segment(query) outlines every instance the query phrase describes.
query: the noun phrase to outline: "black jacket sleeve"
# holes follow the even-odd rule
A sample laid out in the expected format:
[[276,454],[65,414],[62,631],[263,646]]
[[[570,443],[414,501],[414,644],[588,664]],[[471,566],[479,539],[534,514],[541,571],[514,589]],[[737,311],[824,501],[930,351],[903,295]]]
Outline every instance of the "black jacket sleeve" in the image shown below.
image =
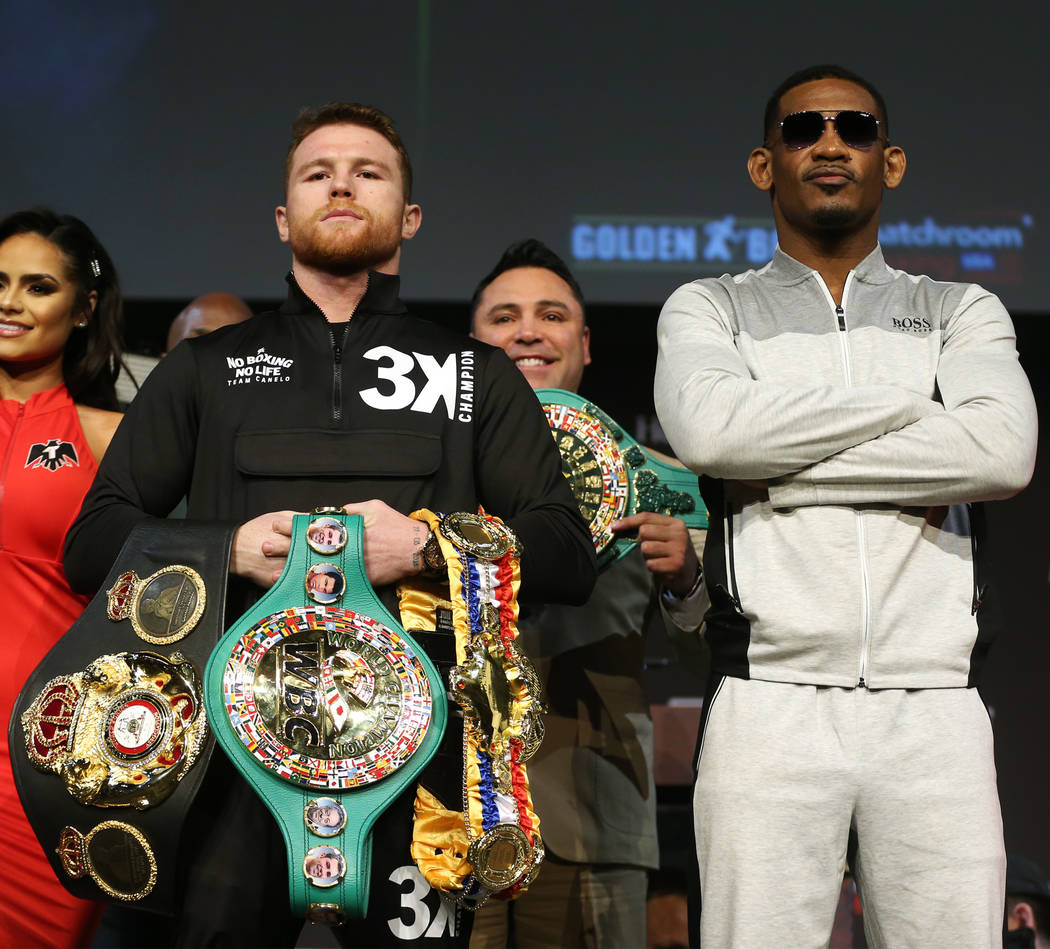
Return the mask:
[[514,512],[505,519],[523,545],[521,599],[526,602],[558,602],[578,605],[587,601],[598,575],[593,541],[562,471],[561,460],[540,403],[523,376],[502,351],[494,351],[486,368],[487,382],[476,433],[475,475],[482,505],[493,513]]
[[134,526],[150,518],[164,519],[186,494],[194,462],[197,437],[197,383],[192,347],[179,345],[151,373],[117,429],[76,520],[65,540],[64,567],[72,589],[89,594],[97,590]]

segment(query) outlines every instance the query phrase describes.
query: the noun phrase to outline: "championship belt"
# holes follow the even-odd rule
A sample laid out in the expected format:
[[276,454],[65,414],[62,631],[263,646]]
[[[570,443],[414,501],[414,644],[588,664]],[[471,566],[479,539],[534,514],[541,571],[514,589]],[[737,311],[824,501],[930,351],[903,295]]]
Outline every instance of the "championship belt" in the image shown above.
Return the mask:
[[637,544],[634,538],[615,535],[609,526],[615,521],[640,512],[652,512],[681,518],[689,528],[708,528],[707,510],[700,496],[698,477],[692,471],[659,460],[598,407],[575,393],[555,388],[542,388],[535,391],[542,404],[562,459],[563,473],[569,482],[584,519],[589,525],[601,568],[626,555]]
[[511,899],[523,893],[536,874],[545,853],[533,807],[525,764],[538,748],[543,736],[541,688],[530,662],[516,647],[517,593],[520,583],[520,552],[515,535],[497,519],[488,515],[459,512],[440,516],[422,509],[411,516],[430,524],[447,568],[447,585],[440,584],[443,595],[425,592],[424,584],[403,584],[399,589],[401,612],[406,624],[425,628],[433,624],[430,616],[446,608],[451,611],[457,662],[449,674],[449,693],[462,710],[464,718],[462,812],[448,808],[422,785],[417,789],[412,855],[430,885],[473,911],[491,897]]
[[417,778],[440,744],[447,714],[445,692],[432,661],[384,607],[369,584],[363,562],[362,519],[337,508],[323,508],[310,515],[295,515],[287,564],[277,583],[229,629],[214,651],[205,671],[205,705],[219,744],[278,821],[288,852],[290,900],[293,912],[324,923],[364,917],[368,906],[373,825],[386,807]]
[[9,733],[12,767],[23,806],[58,878],[71,893],[83,899],[122,901],[159,913],[174,912],[180,832],[213,748],[203,701],[203,669],[223,626],[228,560],[234,528],[163,519],[139,525],[129,536],[100,592],[65,636],[51,649],[29,679],[16,702]]

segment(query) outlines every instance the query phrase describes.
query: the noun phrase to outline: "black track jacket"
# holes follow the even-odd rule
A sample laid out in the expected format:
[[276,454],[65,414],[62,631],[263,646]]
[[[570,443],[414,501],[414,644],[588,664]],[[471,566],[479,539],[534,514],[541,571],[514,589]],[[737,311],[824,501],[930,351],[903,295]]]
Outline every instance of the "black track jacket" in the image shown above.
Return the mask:
[[508,523],[524,545],[522,595],[530,601],[585,602],[597,577],[592,543],[561,470],[561,462],[540,407],[528,384],[502,351],[410,316],[398,297],[399,277],[371,272],[367,291],[349,322],[330,324],[289,274],[289,296],[280,309],[177,346],[151,374],[118,429],[66,544],[65,566],[72,588],[91,593],[98,587],[134,525],[148,517],[163,518],[187,495],[189,518],[240,524],[265,512],[381,499],[403,514],[424,506],[439,512],[476,510],[479,504]]

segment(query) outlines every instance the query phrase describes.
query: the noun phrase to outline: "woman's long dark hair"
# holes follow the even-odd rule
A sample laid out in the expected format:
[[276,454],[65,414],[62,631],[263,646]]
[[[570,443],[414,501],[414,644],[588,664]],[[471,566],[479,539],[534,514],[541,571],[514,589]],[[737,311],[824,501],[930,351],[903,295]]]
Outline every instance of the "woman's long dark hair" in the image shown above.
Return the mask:
[[[39,207],[12,213],[0,221],[0,243],[15,235],[32,233],[42,237],[62,251],[68,270],[68,277],[76,286],[74,307],[77,315],[82,314],[88,318],[87,327],[73,329],[63,352],[63,379],[74,402],[114,411],[119,408],[115,385],[120,370],[123,321],[123,304],[118,277],[109,255],[85,223],[76,217],[57,214],[49,209]],[[93,313],[90,308],[88,297],[91,291],[97,291],[98,299]]]

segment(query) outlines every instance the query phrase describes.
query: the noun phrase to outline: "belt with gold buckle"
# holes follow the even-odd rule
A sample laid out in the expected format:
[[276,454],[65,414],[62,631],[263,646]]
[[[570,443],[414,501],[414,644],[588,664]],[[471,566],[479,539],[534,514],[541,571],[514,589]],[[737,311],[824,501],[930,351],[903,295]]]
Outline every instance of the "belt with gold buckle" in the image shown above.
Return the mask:
[[614,534],[610,526],[614,521],[640,512],[652,512],[678,517],[690,528],[708,528],[707,510],[700,495],[697,475],[688,469],[669,464],[658,459],[596,405],[573,392],[551,388],[540,388],[535,391],[542,404],[562,459],[563,473],[569,482],[584,519],[589,524],[600,567],[605,567],[626,555],[636,544],[633,538]]
[[323,923],[364,917],[368,907],[372,829],[379,814],[415,779],[437,750],[448,714],[444,688],[431,660],[380,602],[367,579],[363,561],[362,518],[327,507],[309,515],[295,515],[288,561],[280,578],[267,594],[230,627],[215,649],[205,672],[205,703],[217,741],[276,818],[288,850],[290,899],[293,912]]
[[203,668],[223,628],[228,558],[234,527],[173,520],[151,520],[135,527],[118,555],[101,591],[33,672],[16,701],[9,734],[12,766],[22,805],[62,885],[79,898],[125,902],[150,912],[172,913],[176,906],[181,830],[213,749],[203,699]]

